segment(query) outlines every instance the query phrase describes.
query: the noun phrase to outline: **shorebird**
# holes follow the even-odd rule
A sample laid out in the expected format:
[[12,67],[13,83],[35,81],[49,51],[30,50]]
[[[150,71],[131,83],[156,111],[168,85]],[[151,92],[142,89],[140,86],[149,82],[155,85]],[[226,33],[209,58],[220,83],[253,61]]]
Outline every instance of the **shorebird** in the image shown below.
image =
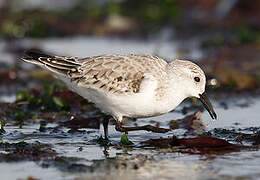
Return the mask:
[[170,112],[174,109],[185,99],[189,97],[195,97],[200,99],[212,118],[216,120],[217,116],[205,92],[206,78],[204,73],[200,67],[191,61],[183,60],[175,60],[169,63],[159,57],[146,55],[106,55],[90,57],[80,59],[76,57],[64,56],[53,56],[32,51],[25,51],[26,56],[21,58],[24,61],[39,65],[47,69],[52,72],[68,86],[68,88],[94,104],[105,113],[109,115],[105,117],[103,121],[105,138],[108,139],[108,127],[109,117],[112,116],[116,121],[116,130],[122,132],[136,130],[145,130],[157,132],[167,132],[168,129],[154,127],[149,125],[138,127],[123,127],[121,123],[123,117],[139,118],[156,116]]

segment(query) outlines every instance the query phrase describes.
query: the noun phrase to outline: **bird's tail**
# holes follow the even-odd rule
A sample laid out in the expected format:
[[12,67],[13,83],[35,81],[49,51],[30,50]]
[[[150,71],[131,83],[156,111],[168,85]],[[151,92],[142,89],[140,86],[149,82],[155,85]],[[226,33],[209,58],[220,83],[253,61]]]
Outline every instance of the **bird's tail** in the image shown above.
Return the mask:
[[27,56],[20,58],[23,60],[27,62],[28,62],[42,66],[43,65],[45,64],[39,59],[42,58],[52,58],[53,56],[45,54],[41,52],[39,52],[32,50],[27,50],[26,52],[25,50],[25,55]]
[[32,50],[25,51],[25,53],[26,56],[21,58],[23,60],[27,62],[28,62],[42,66],[55,73],[61,74],[63,75],[67,75],[72,72],[77,72],[77,69],[81,64],[76,57],[57,56],[53,56],[45,54],[41,52],[37,52]]

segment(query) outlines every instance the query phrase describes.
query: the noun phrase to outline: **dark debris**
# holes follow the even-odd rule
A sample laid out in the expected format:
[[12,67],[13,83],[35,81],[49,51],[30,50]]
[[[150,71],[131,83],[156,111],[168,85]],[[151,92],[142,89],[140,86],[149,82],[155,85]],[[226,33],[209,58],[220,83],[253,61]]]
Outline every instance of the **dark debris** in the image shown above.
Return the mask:
[[58,154],[54,151],[56,150],[51,149],[51,146],[47,144],[42,144],[38,142],[34,143],[27,143],[22,141],[22,142],[15,143],[11,143],[5,142],[0,143],[0,148],[3,152],[4,151],[8,153],[0,153],[0,162],[14,162],[28,160],[34,161],[38,161],[43,158],[52,157],[56,156]]

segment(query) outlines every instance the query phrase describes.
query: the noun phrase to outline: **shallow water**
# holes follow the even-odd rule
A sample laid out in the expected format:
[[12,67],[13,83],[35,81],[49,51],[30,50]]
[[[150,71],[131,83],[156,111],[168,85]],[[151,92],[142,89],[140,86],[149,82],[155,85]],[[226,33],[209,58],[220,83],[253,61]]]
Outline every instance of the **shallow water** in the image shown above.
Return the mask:
[[[59,133],[39,133],[39,124],[30,124],[20,129],[15,126],[6,126],[6,134],[1,138],[5,142],[15,142],[24,141],[29,143],[36,142],[51,144],[59,155],[69,157],[77,157],[82,159],[76,163],[78,163],[93,167],[95,160],[103,160],[109,158],[121,158],[130,157],[130,160],[125,160],[126,164],[132,162],[131,158],[138,157],[140,154],[147,155],[145,162],[136,170],[131,169],[121,170],[102,167],[104,168],[97,167],[94,173],[85,173],[80,172],[68,173],[56,167],[42,168],[39,166],[39,162],[35,162],[27,161],[19,163],[0,163],[1,175],[7,179],[24,178],[28,176],[32,176],[36,178],[47,179],[54,177],[57,179],[72,179],[78,177],[102,177],[104,172],[114,172],[106,177],[108,179],[121,179],[122,176],[115,177],[115,174],[122,173],[128,178],[145,179],[240,179],[254,179],[260,176],[260,151],[256,150],[243,150],[240,152],[230,152],[215,154],[194,155],[183,153],[179,153],[169,150],[163,150],[151,148],[138,148],[140,142],[151,138],[166,137],[173,135],[181,136],[185,130],[175,130],[165,134],[152,133],[142,131],[129,133],[129,137],[136,147],[130,148],[117,148],[117,146],[111,146],[107,149],[99,145],[96,141],[102,133],[102,127],[100,130],[86,129],[86,133],[79,133],[69,134],[67,128],[60,129]],[[247,107],[241,107],[237,106],[238,102],[234,99],[227,101],[230,108],[225,110],[215,102],[214,105],[219,116],[218,120],[212,121],[206,110],[202,114],[203,120],[208,130],[216,128],[238,129],[239,128],[260,127],[260,116],[257,112],[260,107],[260,98],[247,98],[244,100],[252,103]],[[151,119],[160,122],[165,127],[170,120],[183,117],[181,113],[172,112],[165,115],[137,121],[138,125],[144,124],[148,124]],[[113,125],[109,125],[109,129],[111,142],[116,144],[120,141],[121,133],[115,131]],[[56,124],[48,124],[47,127],[54,127]],[[82,151],[78,150],[81,146]],[[14,175],[10,172],[16,172]],[[132,171],[135,172],[133,177]],[[133,123],[128,124],[133,126]]]

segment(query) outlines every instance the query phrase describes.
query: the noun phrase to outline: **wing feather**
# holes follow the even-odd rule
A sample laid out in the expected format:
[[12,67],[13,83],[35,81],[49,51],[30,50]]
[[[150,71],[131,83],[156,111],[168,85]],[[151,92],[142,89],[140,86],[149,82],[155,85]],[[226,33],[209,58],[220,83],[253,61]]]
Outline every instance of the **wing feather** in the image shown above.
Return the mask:
[[147,74],[152,75],[156,78],[163,78],[159,76],[165,76],[165,68],[167,64],[164,60],[153,56],[137,55],[106,55],[102,56],[90,57],[83,59],[79,59],[75,57],[54,56],[46,55],[41,53],[40,54],[30,52],[25,54],[29,57],[23,57],[22,60],[29,62],[45,67],[52,72],[60,74],[79,86],[95,89],[118,94],[123,93],[139,93],[143,79],[145,78]]
[[158,75],[166,76],[165,72],[165,68],[167,64],[164,60],[153,56],[135,55],[112,55],[110,56],[100,56],[97,58],[93,57],[93,58],[82,59],[82,66],[78,69],[81,69],[83,77],[86,78],[78,85],[87,87],[91,86],[92,87],[103,90],[107,90],[114,93],[136,93],[140,92],[141,85],[143,80],[147,74],[153,75],[162,78]]

